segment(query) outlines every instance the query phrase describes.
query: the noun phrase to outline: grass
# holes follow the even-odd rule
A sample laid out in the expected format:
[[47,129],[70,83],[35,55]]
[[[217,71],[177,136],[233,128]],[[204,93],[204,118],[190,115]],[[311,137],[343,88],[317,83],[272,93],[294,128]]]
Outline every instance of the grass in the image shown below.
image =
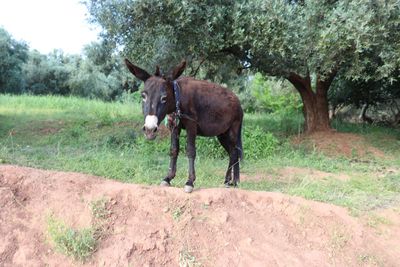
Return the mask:
[[56,250],[81,262],[85,261],[88,257],[92,255],[96,245],[95,231],[92,227],[78,230],[67,226],[63,221],[53,216],[49,216],[47,224],[48,224],[48,233]]
[[192,254],[187,248],[183,248],[179,253],[179,266],[182,267],[198,267],[203,265],[201,263],[197,261],[196,257],[192,255]]
[[184,210],[180,207],[178,207],[172,211],[172,216],[175,221],[178,221],[184,212]]
[[91,256],[95,250],[98,242],[106,233],[105,232],[108,217],[110,212],[107,208],[108,199],[102,198],[101,199],[90,202],[90,206],[92,215],[92,225],[89,227],[81,229],[76,229],[69,226],[61,219],[56,217],[52,213],[47,220],[47,229],[49,237],[56,250],[66,255],[71,257],[75,260],[82,262],[86,261]]
[[[146,141],[141,132],[143,120],[140,105],[136,103],[109,103],[72,97],[40,96],[23,96],[0,95],[0,163],[5,163],[64,171],[75,171],[97,175],[126,182],[148,184],[158,184],[167,173],[169,161],[169,137],[159,138],[152,142]],[[239,186],[243,189],[280,192],[348,207],[356,213],[391,205],[399,200],[400,184],[400,130],[372,125],[359,125],[334,121],[333,126],[340,131],[362,134],[369,142],[385,152],[387,158],[378,158],[370,157],[364,160],[353,158],[338,157],[332,158],[303,146],[293,146],[290,139],[301,132],[302,122],[301,114],[284,115],[270,114],[245,114],[243,141],[244,147],[244,160],[241,165],[241,173],[249,177],[260,175],[265,178],[260,181],[243,181]],[[197,187],[221,187],[228,162],[227,157],[215,138],[200,138],[196,141],[198,149],[196,161]],[[307,168],[336,174],[345,173],[351,178],[344,181],[336,179],[314,179],[299,174],[292,180],[276,176],[277,171],[287,167]],[[174,186],[183,187],[187,178],[187,160],[185,154],[185,133],[183,130],[180,142],[181,146],[177,175],[173,182]],[[387,171],[391,169],[398,170],[394,172]]]

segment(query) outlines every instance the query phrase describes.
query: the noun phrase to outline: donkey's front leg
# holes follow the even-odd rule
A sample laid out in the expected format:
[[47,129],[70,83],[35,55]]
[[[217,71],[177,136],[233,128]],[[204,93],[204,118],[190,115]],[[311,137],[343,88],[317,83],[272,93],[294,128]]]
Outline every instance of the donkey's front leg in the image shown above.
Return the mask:
[[195,172],[195,167],[196,149],[196,145],[195,143],[197,126],[195,124],[194,127],[187,127],[187,153],[189,164],[189,176],[188,180],[185,185],[184,190],[186,193],[190,193],[193,191],[195,179],[196,179]]
[[175,177],[176,173],[176,169],[177,161],[178,156],[180,147],[179,146],[179,137],[181,129],[179,126],[176,126],[172,128],[171,132],[171,136],[170,157],[170,163],[169,170],[167,175],[162,181],[160,185],[163,186],[170,186],[170,184],[171,180]]

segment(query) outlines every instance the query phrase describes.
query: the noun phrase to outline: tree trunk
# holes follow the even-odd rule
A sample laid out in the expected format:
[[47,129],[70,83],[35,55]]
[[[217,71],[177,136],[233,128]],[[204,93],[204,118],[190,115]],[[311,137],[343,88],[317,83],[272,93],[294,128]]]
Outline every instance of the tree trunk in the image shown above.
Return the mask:
[[316,83],[316,88],[315,93],[312,89],[310,76],[305,77],[305,78],[293,73],[287,78],[294,86],[300,94],[303,104],[303,110],[305,121],[304,129],[305,133],[309,134],[314,132],[323,131],[328,131],[332,130],[330,125],[329,114],[329,110],[327,94],[330,85],[334,77],[334,73],[323,81],[318,75]]

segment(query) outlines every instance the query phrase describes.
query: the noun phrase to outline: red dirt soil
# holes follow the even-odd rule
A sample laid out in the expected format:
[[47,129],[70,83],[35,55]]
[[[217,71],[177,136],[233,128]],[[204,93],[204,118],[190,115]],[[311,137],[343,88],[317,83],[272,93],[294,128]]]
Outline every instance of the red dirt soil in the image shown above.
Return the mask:
[[[388,214],[390,223],[372,227],[367,223],[368,218],[354,218],[344,208],[276,193],[219,188],[195,190],[192,194],[185,194],[181,188],[167,188],[126,184],[89,175],[77,173],[48,171],[8,165],[0,165],[0,266],[180,266],[361,266],[399,266],[400,254],[400,217],[399,210],[382,211],[379,216]],[[51,213],[73,227],[85,227],[91,224],[90,202],[106,197],[109,201],[108,233],[100,242],[92,257],[82,264],[54,251],[47,237],[47,217]]]

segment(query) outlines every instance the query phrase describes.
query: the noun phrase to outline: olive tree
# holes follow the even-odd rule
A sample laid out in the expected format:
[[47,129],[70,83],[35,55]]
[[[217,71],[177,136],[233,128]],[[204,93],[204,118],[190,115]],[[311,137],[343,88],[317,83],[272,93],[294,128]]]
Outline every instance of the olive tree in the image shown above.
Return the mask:
[[24,42],[15,40],[7,31],[0,27],[0,93],[4,93],[21,92],[23,84],[22,65],[26,60],[28,56],[28,45]]
[[[157,64],[172,65],[182,58],[186,58],[191,62],[191,74],[200,66],[204,68],[218,64],[240,69],[251,68],[264,74],[278,77],[288,80],[300,94],[303,104],[306,132],[322,131],[331,129],[328,113],[328,91],[339,70],[349,79],[373,79],[388,76],[400,66],[400,2],[396,0],[307,0],[298,1],[288,0],[203,0],[185,1],[171,0],[167,1],[145,0],[126,1],[110,0],[105,1],[89,0],[86,3],[93,22],[100,24],[103,28],[103,36],[123,49],[123,53],[145,67]],[[365,72],[366,65],[374,67],[371,58],[380,59],[373,74]],[[370,53],[372,57],[360,57]]]

